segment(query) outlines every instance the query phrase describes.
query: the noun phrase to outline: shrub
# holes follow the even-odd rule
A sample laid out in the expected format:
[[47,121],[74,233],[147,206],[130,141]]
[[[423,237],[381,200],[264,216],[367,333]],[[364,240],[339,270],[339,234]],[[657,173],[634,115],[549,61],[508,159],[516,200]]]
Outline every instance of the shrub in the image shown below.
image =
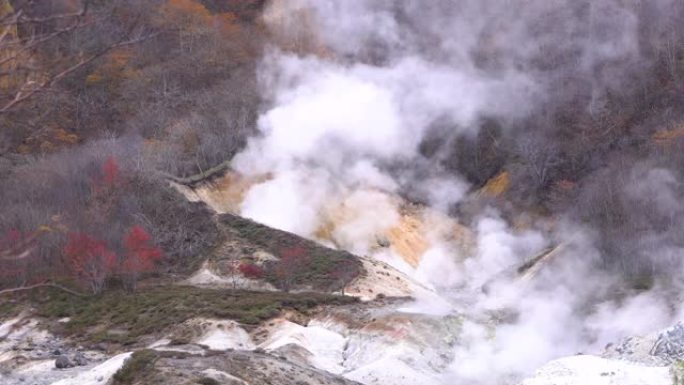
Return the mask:
[[142,373],[152,368],[158,357],[158,353],[151,349],[145,349],[134,352],[125,362],[122,368],[115,373],[113,377],[113,381],[114,385],[129,385],[133,384],[137,377]]
[[152,244],[152,239],[148,232],[140,226],[136,225],[129,229],[123,240],[123,244],[125,251],[124,258],[122,264],[122,274],[126,289],[130,292],[134,291],[138,279],[141,274],[147,272],[152,271],[156,262],[161,258],[162,254],[160,249]]
[[253,279],[258,279],[263,278],[264,272],[262,268],[252,263],[243,263],[245,262],[239,264],[238,269],[242,275],[248,278]]
[[102,292],[107,278],[111,275],[116,265],[116,255],[107,248],[104,242],[86,234],[80,233],[69,233],[67,243],[64,247],[64,254],[71,269],[77,278],[81,279],[89,284],[93,293],[98,294]]

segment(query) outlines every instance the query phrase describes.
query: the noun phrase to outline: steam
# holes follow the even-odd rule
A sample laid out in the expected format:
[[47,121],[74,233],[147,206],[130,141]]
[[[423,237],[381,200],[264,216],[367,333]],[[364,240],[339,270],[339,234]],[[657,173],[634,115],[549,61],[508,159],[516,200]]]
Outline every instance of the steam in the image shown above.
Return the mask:
[[464,321],[461,339],[455,349],[453,364],[445,376],[444,383],[514,383],[554,358],[579,354],[600,354],[607,344],[618,342],[629,336],[642,336],[667,327],[679,319],[670,299],[657,289],[632,295],[620,295],[615,292],[620,287],[616,279],[595,268],[599,253],[593,248],[590,235],[571,225],[563,225],[559,233],[544,236],[538,231],[514,232],[502,221],[494,216],[481,219],[478,226],[478,254],[465,261],[462,274],[467,287],[477,286],[496,275],[499,267],[522,260],[524,255],[554,239],[561,239],[564,243],[563,249],[533,281],[502,278],[491,283],[486,292],[457,290],[442,290],[443,295],[455,298],[462,304],[461,312],[469,315]]
[[[376,25],[369,22],[386,18],[385,10],[366,10],[367,2],[354,1],[346,5],[326,3],[330,8],[317,3],[295,3],[317,15],[316,21],[328,22],[328,11],[341,12],[340,25],[332,26],[322,25],[315,32],[321,32],[328,45],[337,50],[337,55],[330,58],[319,55],[302,56],[274,49],[264,60],[260,70],[263,88],[272,94],[273,107],[260,117],[258,126],[262,136],[249,142],[247,149],[234,159],[234,169],[248,175],[272,173],[274,177],[249,193],[243,207],[242,214],[270,225],[287,229],[305,236],[313,236],[313,226],[307,213],[323,211],[324,202],[318,199],[322,193],[342,199],[354,189],[371,189],[394,193],[417,181],[407,173],[392,173],[389,166],[396,164],[426,163],[419,153],[419,146],[435,121],[448,122],[454,126],[454,134],[476,132],[475,123],[481,116],[523,116],[531,104],[535,85],[525,74],[511,70],[491,75],[475,70],[468,61],[458,65],[433,60],[415,53],[398,56],[384,66],[339,59],[352,46],[363,47],[367,37],[354,32],[342,43],[337,35],[327,37],[327,32],[339,29],[347,33],[352,12],[378,16],[359,22]],[[448,177],[438,174],[419,178],[420,187],[414,190],[435,206],[443,210],[456,203],[465,195],[468,184],[456,177]],[[376,38],[383,42],[394,39],[398,26],[393,25]],[[275,208],[303,213],[299,219],[290,213],[284,214],[296,223],[285,223]],[[291,184],[296,181],[297,187],[284,192],[285,184]],[[272,7],[298,7],[277,2]]]
[[[259,136],[251,140],[245,150],[234,158],[233,168],[245,175],[271,175],[267,180],[250,188],[242,204],[241,214],[271,226],[328,243],[319,234],[331,217],[338,223],[331,236],[337,247],[386,260],[437,291],[450,304],[447,312],[466,313],[461,339],[453,354],[454,362],[445,375],[444,384],[489,384],[515,380],[557,356],[600,351],[606,343],[631,335],[647,333],[670,324],[677,313],[654,291],[632,296],[610,295],[617,282],[594,269],[599,258],[589,231],[561,219],[550,231],[545,224],[533,224],[525,230],[515,230],[492,208],[481,212],[473,223],[476,245],[472,254],[463,253],[438,231],[427,234],[429,245],[417,267],[411,267],[390,251],[378,248],[378,235],[395,225],[403,213],[399,194],[415,195],[437,212],[446,213],[465,198],[471,186],[463,178],[442,171],[440,164],[422,156],[418,148],[436,124],[449,127],[441,139],[446,142],[459,135],[475,135],[482,118],[494,117],[502,121],[518,121],[537,113],[549,104],[579,98],[587,110],[600,109],[605,91],[621,85],[625,75],[644,64],[637,31],[643,9],[629,1],[511,0],[482,0],[444,1],[300,0],[272,2],[263,19],[281,40],[265,56],[260,69],[261,85],[271,104],[258,121]],[[524,283],[505,274],[544,248],[560,244],[565,246],[536,280]],[[644,175],[659,184],[636,184],[628,193],[642,196],[677,183],[665,170],[652,170]],[[676,197],[658,192],[655,203],[676,204]],[[659,0],[651,5],[653,12],[665,12],[672,2]],[[435,315],[431,303],[420,303],[413,307]]]

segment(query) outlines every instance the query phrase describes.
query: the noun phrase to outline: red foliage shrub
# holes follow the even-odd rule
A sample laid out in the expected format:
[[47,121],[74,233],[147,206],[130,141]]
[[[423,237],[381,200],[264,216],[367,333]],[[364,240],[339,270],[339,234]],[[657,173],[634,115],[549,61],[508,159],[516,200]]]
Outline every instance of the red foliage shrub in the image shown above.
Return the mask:
[[121,270],[127,290],[133,291],[139,277],[142,273],[153,271],[156,262],[162,257],[162,253],[160,249],[153,244],[151,235],[141,226],[135,225],[129,229],[123,240],[123,246],[125,250],[124,259],[122,263]]
[[264,270],[259,266],[252,263],[239,263],[238,269],[242,275],[248,278],[253,279],[261,279],[264,275]]
[[113,157],[109,157],[101,166],[102,182],[105,186],[112,186],[116,184],[120,179],[120,169],[118,164]]
[[24,238],[24,237],[21,231],[13,229],[6,232],[0,239],[0,250],[6,250],[12,248]]
[[100,166],[99,174],[92,179],[91,184],[91,188],[94,194],[100,195],[104,192],[114,191],[125,183],[125,179],[122,173],[119,165],[115,157],[109,156]]
[[69,233],[67,242],[63,250],[66,261],[72,272],[76,277],[83,280],[89,284],[94,294],[100,293],[104,288],[106,280],[114,270],[116,265],[116,255],[107,248],[104,242],[86,234],[80,233]]
[[279,283],[283,290],[288,291],[296,279],[297,273],[308,265],[310,261],[310,259],[306,249],[302,247],[296,246],[282,250],[280,254],[280,260],[275,267],[274,272]]

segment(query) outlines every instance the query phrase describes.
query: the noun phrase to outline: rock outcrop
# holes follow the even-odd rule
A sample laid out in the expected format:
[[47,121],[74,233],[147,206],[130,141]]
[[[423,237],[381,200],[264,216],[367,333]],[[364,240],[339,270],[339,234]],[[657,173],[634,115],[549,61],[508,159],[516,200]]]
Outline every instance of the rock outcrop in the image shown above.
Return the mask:
[[519,385],[657,385],[684,384],[684,366],[681,359],[684,354],[684,323],[679,323],[672,327],[649,335],[628,337],[619,343],[609,345],[601,356],[583,355],[563,358],[553,361],[539,369],[534,376],[524,381]]
[[653,367],[616,360],[612,360],[590,355],[577,355],[556,360],[549,363],[538,370],[532,377],[521,382],[520,385],[672,385],[670,370],[666,367]]

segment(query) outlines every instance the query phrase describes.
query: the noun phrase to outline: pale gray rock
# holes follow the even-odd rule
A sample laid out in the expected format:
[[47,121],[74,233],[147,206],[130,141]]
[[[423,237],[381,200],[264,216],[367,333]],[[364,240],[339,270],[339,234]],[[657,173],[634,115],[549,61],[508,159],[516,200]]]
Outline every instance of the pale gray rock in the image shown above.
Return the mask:
[[73,363],[76,365],[80,366],[84,366],[88,364],[88,360],[86,358],[83,353],[79,352],[77,353],[76,353],[73,359]]
[[668,363],[675,362],[684,359],[684,324],[678,322],[678,324],[659,333],[658,337],[650,351],[651,355],[659,358]]

